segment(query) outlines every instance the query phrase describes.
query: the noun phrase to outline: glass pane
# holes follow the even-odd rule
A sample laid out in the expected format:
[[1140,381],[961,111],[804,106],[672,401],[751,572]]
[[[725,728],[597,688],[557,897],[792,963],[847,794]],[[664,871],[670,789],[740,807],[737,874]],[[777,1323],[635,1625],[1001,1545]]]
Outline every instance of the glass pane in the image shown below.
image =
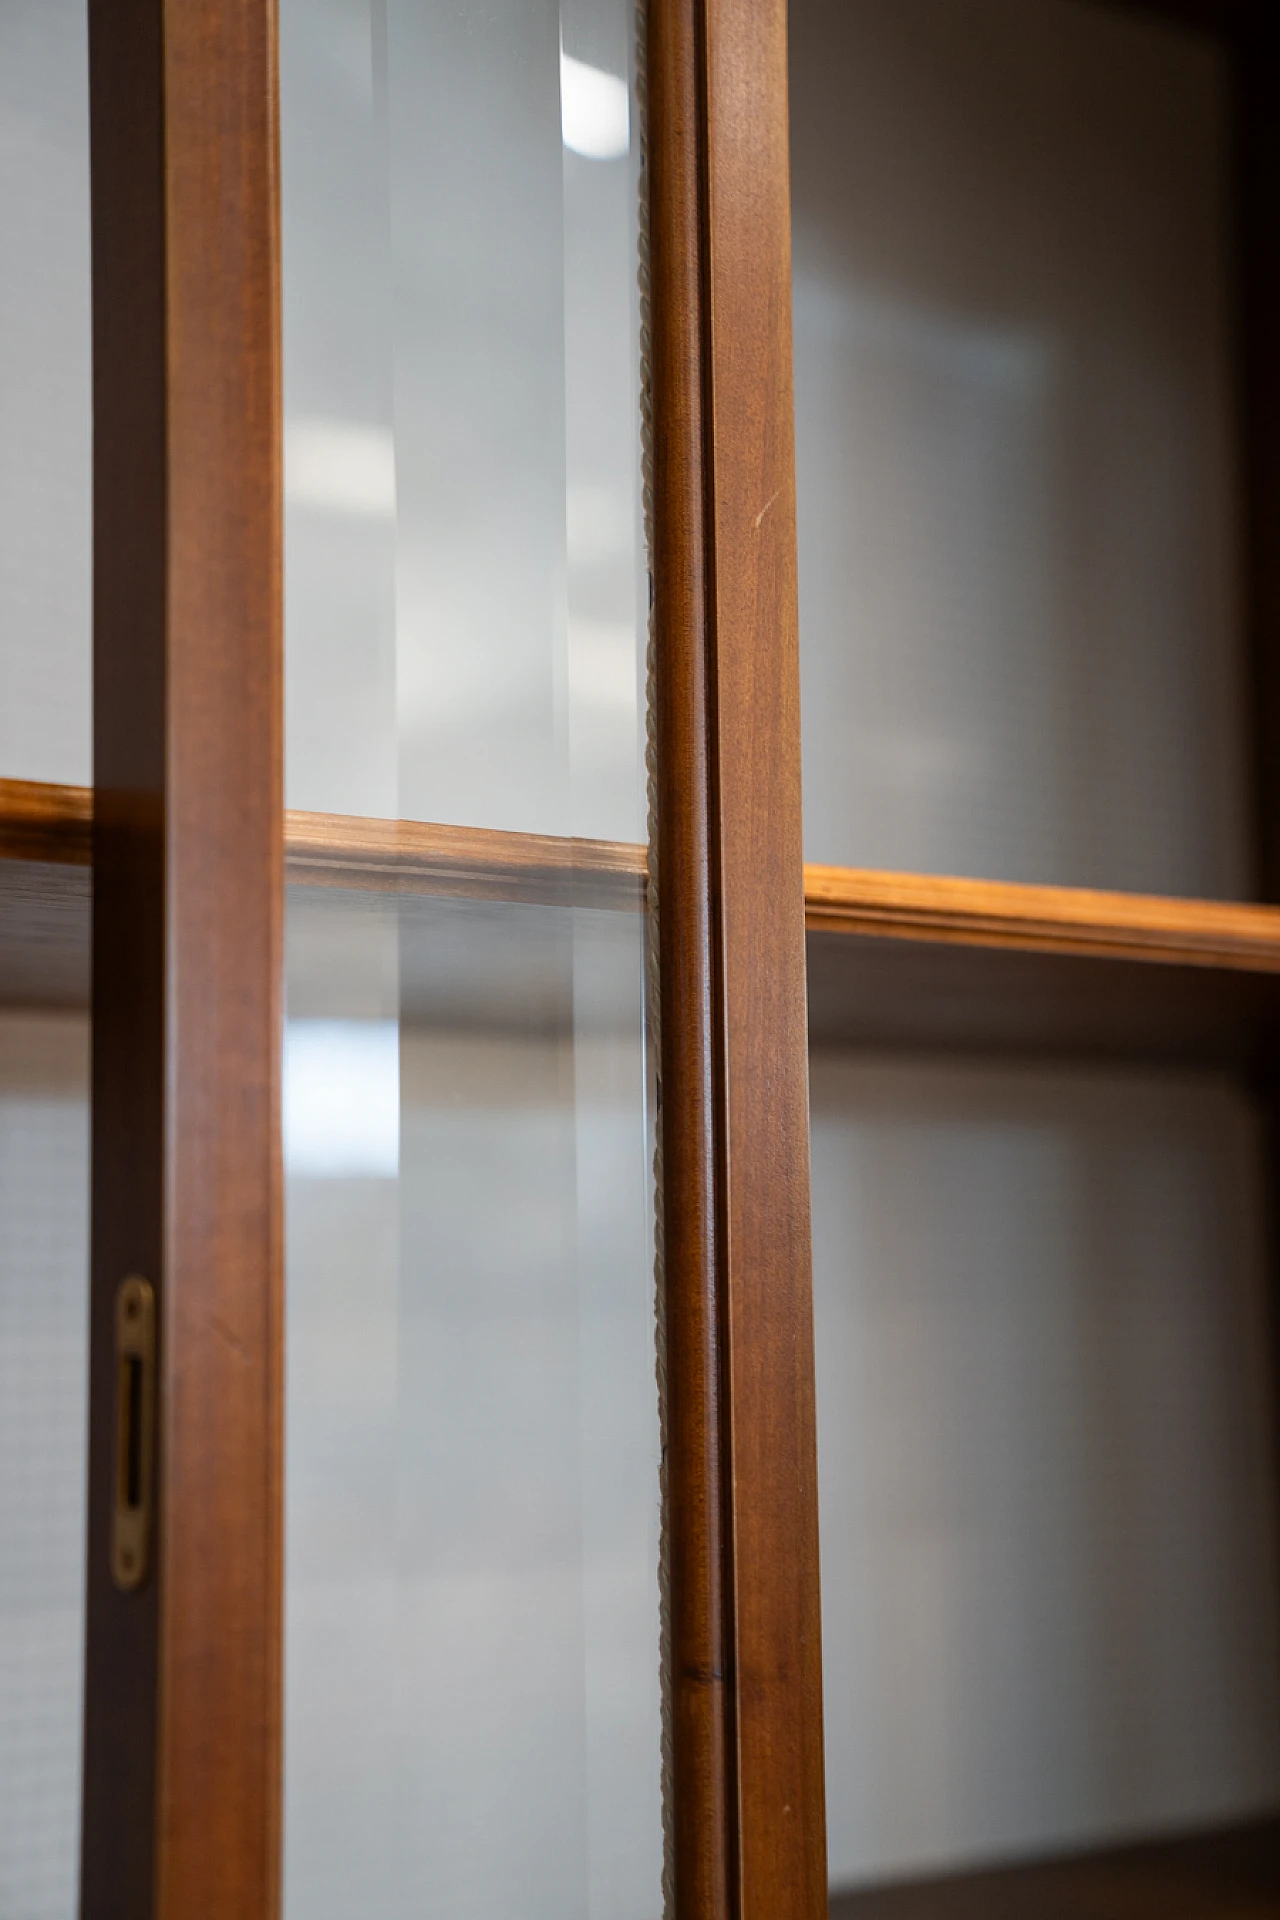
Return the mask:
[[88,1022],[83,1013],[0,1011],[0,1516],[5,1542],[0,1568],[0,1909],[14,1920],[69,1920],[77,1912],[82,1700],[88,1261]]
[[[10,840],[0,861],[0,1623],[0,1913],[11,1920],[72,1920],[78,1909],[84,1611],[88,1296],[89,1019],[86,1011],[89,889],[85,870],[15,859]],[[0,12],[0,532],[0,813],[8,807],[7,780],[91,783],[90,555],[91,444],[87,35],[85,0],[5,0]]]
[[565,5],[285,0],[282,30],[286,382],[287,780],[291,807],[634,841],[644,836],[636,741],[647,579],[638,558],[635,150],[628,85],[632,16],[621,0],[565,0]]
[[1246,897],[1253,886],[1242,715],[1227,63],[1216,42],[1123,9],[1059,0],[794,0],[790,10],[796,425],[807,858],[834,864],[1221,897]]
[[87,39],[85,0],[6,0],[0,11],[0,260],[0,363],[6,368],[0,423],[0,777],[89,785],[91,778],[91,375]]
[[[288,1920],[381,1916],[652,1920],[662,1911],[658,1416],[654,1364],[652,1118],[645,1022],[643,671],[647,578],[639,509],[638,194],[631,7],[621,0],[530,6],[527,0],[285,0],[282,16],[286,470],[286,783],[291,807],[348,818],[340,832],[378,852],[290,889],[284,1118],[288,1200],[285,1905]],[[601,852],[575,835],[632,843],[621,884],[600,882]],[[438,827],[475,830],[447,874]]]
[[1249,1818],[1280,1793],[1280,1605],[1274,1524],[1276,1498],[1264,1255],[1265,1142],[1262,1112],[1226,1077],[983,1064],[817,1053],[812,1058],[813,1193],[830,1877],[834,1888]]

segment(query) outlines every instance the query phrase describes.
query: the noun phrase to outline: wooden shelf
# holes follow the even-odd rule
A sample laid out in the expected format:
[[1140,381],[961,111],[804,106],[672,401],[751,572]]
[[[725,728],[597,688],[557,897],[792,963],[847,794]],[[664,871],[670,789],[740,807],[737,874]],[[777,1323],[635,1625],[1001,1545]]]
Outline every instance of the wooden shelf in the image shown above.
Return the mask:
[[1280,908],[1264,906],[925,876],[809,865],[805,870],[806,924],[810,933],[885,937],[941,943],[1251,971],[1280,972]]
[[[1280,1038],[1280,908],[809,866],[805,873],[811,1039],[816,1045],[1133,1058],[1268,1068]],[[407,896],[636,911],[644,901],[645,850],[635,845],[293,811],[286,816],[286,873],[291,886]],[[0,1003],[25,1005],[83,1005],[87,998],[92,798],[88,789],[0,780]]]
[[1280,1820],[1267,1820],[1209,1833],[993,1870],[963,1873],[872,1889],[832,1893],[829,1920],[1257,1920],[1280,1913]]
[[88,866],[91,861],[92,813],[92,789],[0,778],[0,859],[46,865]]
[[954,1050],[1268,1067],[1280,1029],[1280,908],[811,867],[805,869],[810,1033],[814,1045]]
[[87,1005],[89,990],[90,884],[92,796],[88,789],[3,779],[0,783],[0,1006],[75,1008]]
[[286,813],[286,872],[290,884],[541,904],[583,906],[638,911],[643,904],[646,874],[645,849],[630,844],[390,820],[300,812]]

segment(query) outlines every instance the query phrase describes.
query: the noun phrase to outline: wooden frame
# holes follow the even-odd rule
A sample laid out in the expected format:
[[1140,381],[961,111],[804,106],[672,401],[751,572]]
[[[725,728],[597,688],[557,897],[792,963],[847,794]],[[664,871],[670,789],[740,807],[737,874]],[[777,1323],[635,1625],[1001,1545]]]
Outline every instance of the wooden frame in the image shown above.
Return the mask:
[[[94,0],[92,19],[96,503],[96,786],[93,800],[95,1093],[92,1464],[83,1901],[85,1914],[271,1913],[279,1884],[280,1230],[277,1069],[281,907],[278,262],[274,17],[270,1]],[[653,22],[654,323],[660,467],[655,535],[661,590],[658,669],[663,957],[671,967],[663,1055],[675,1731],[676,1899],[681,1913],[818,1913],[823,1889],[812,1375],[808,1333],[807,1143],[790,420],[782,9],[674,1]],[[476,836],[295,820],[293,869],[304,881],[544,899],[595,887],[603,904],[636,905],[640,881],[631,850],[475,845]],[[161,1343],[156,1577],[135,1594],[117,1592],[104,1569],[116,1409],[109,1326],[120,1277],[135,1270],[156,1279]],[[57,880],[64,912],[53,939],[75,945],[89,809],[83,796],[8,792],[3,852]],[[746,223],[713,225],[707,211],[771,173],[777,273],[759,283]],[[743,358],[735,342],[746,325],[761,351]],[[774,102],[759,127],[750,100]]]
[[[96,1916],[271,1915],[279,1893],[280,1446],[281,1252],[278,1072],[282,897],[278,210],[274,7],[266,0],[93,0],[90,9],[94,327],[95,685],[93,1213],[89,1538],[82,1912]],[[112,1332],[116,1288],[132,1272],[156,1286],[160,1341],[154,1577],[134,1593],[114,1586],[108,1556],[116,1417]]]
[[814,1412],[809,1280],[808,1154],[790,340],[785,8],[778,0],[656,0],[650,15],[649,71],[656,474],[654,568],[657,627],[658,877],[662,1014],[661,1077],[671,1609],[672,1781],[676,1913],[703,1916],[818,1916],[826,1903]]

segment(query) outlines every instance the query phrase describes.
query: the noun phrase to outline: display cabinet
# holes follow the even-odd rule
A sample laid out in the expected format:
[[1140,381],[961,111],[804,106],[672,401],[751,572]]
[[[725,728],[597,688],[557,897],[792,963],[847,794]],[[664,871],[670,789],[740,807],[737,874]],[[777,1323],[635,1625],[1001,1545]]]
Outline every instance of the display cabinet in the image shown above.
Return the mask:
[[0,651],[0,1088],[5,1518],[0,1907],[19,1918],[384,1913],[772,1920],[834,1914],[1263,1912],[1280,1901],[1280,1639],[1273,1349],[1275,1027],[1280,989],[1276,751],[1276,33],[1263,4],[1001,0],[607,0],[39,0],[0,25],[7,418]]

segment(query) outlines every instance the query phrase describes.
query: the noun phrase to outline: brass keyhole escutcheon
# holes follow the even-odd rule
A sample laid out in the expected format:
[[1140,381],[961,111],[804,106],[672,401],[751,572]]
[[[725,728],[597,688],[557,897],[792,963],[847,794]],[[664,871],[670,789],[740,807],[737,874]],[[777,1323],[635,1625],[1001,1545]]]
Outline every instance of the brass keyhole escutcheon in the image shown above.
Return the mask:
[[130,1592],[144,1584],[150,1569],[153,1514],[155,1417],[155,1305],[152,1284],[137,1275],[124,1279],[117,1290],[115,1320],[116,1380],[116,1454],[115,1493],[111,1538],[112,1575],[118,1588]]

